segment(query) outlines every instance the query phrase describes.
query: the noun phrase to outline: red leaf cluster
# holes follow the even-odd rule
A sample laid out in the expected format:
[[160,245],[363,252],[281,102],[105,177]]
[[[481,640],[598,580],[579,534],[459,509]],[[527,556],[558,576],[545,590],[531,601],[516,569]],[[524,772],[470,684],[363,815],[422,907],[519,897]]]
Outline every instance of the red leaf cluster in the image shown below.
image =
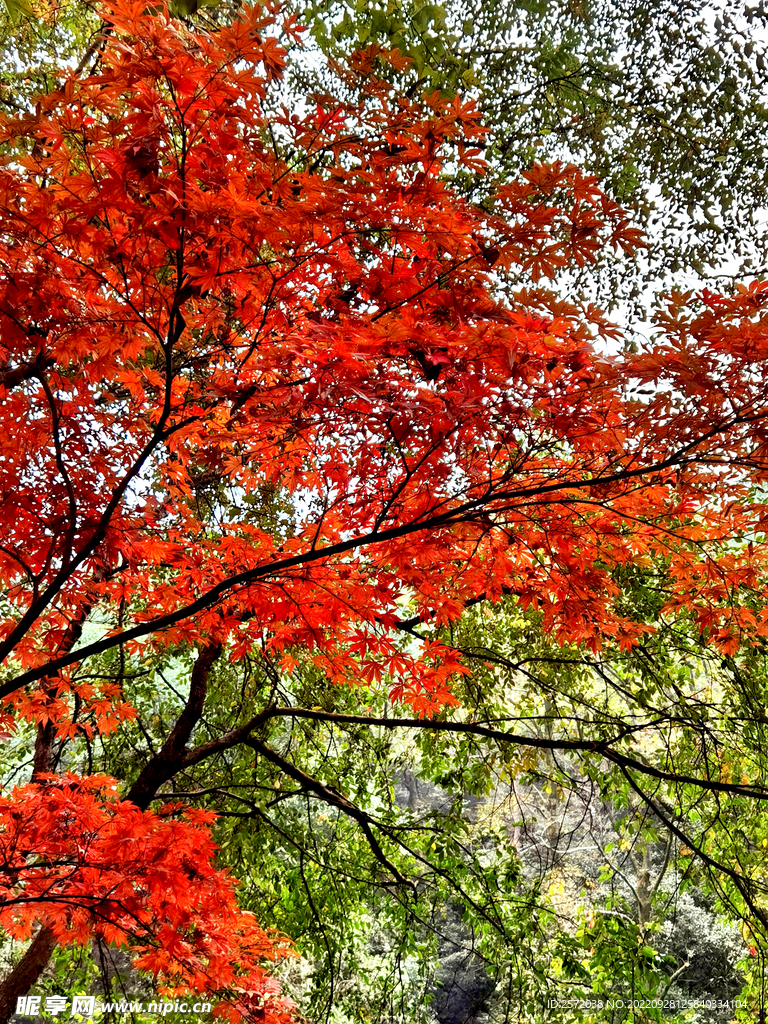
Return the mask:
[[[405,597],[426,613],[449,617],[474,593],[498,594],[508,585],[542,596],[565,638],[616,630],[593,568],[623,518],[614,510],[602,512],[586,546],[580,517],[539,488],[558,476],[602,472],[622,447],[620,403],[611,368],[591,349],[591,327],[576,307],[549,308],[545,292],[508,308],[494,298],[494,275],[515,267],[537,277],[604,244],[635,244],[624,214],[574,167],[541,167],[501,192],[497,213],[489,214],[452,194],[440,172],[446,159],[475,160],[471,144],[484,134],[470,103],[407,99],[376,78],[362,78],[360,103],[327,99],[305,113],[265,114],[265,96],[283,61],[271,14],[254,7],[214,34],[187,31],[160,15],[124,3],[111,14],[115,32],[96,75],[71,78],[30,117],[4,120],[0,138],[19,153],[0,173],[3,212],[0,224],[0,358],[6,367],[0,464],[4,545],[0,563],[12,610],[2,624],[0,652],[26,671],[0,693],[63,670],[77,659],[60,645],[86,594],[111,607],[127,602],[134,615],[124,643],[154,634],[167,644],[208,634],[233,643],[235,656],[257,643],[279,652],[308,647],[332,677],[360,678],[361,668],[341,652],[363,629],[370,645],[361,676],[373,680],[388,672],[389,630]],[[425,713],[448,700],[446,660],[421,661],[395,689]],[[281,537],[245,513],[266,487],[295,503],[294,523]],[[230,512],[211,528],[200,488],[213,481],[228,490]],[[60,690],[74,685],[65,671]]]
[[[208,32],[181,26],[156,6],[123,0],[109,10],[112,30],[97,72],[69,76],[30,116],[0,118],[0,378],[0,575],[4,592],[0,636],[6,728],[20,715],[72,737],[89,720],[106,730],[132,714],[117,688],[90,683],[81,665],[119,645],[131,656],[147,645],[222,644],[234,660],[257,648],[290,673],[300,650],[333,680],[382,687],[426,716],[452,702],[451,678],[466,670],[450,645],[396,633],[404,618],[441,625],[457,618],[468,603],[512,593],[562,642],[633,644],[653,626],[626,615],[618,579],[624,569],[662,563],[669,575],[668,614],[685,606],[706,635],[728,652],[746,630],[768,628],[735,594],[763,585],[765,555],[740,541],[768,521],[749,488],[765,480],[768,404],[762,363],[768,356],[763,284],[723,297],[676,297],[659,320],[660,340],[638,355],[604,356],[619,334],[598,310],[562,302],[539,283],[571,263],[583,265],[605,244],[629,251],[642,242],[625,215],[590,178],[569,165],[541,165],[502,188],[491,211],[453,193],[443,171],[458,164],[477,171],[483,131],[472,103],[401,95],[374,74],[381,52],[354,55],[341,99],[326,96],[304,109],[275,109],[285,53],[277,37],[296,33],[269,8],[244,7],[233,24]],[[3,800],[3,927],[24,935],[37,915],[64,941],[95,931],[138,950],[141,964],[199,990],[214,973],[221,985],[271,997],[258,963],[275,949],[236,907],[230,881],[213,867],[203,819],[146,813],[118,801],[109,783],[51,779]],[[106,626],[98,639],[82,634],[93,608]],[[504,294],[510,276],[529,286]]]
[[262,931],[252,915],[237,908],[233,879],[211,865],[216,850],[208,830],[214,815],[207,811],[166,807],[158,812],[144,811],[117,796],[117,782],[105,777],[48,776],[38,784],[21,787],[0,800],[0,926],[16,939],[29,936],[34,918],[51,929],[60,943],[87,942],[94,934],[131,951],[137,968],[160,975],[166,988],[176,992],[219,993],[228,995],[227,1014],[251,1016],[258,1007],[262,1021],[278,1024],[290,1021],[292,1003],[280,997],[274,981],[263,971],[266,964],[292,954],[285,942]]

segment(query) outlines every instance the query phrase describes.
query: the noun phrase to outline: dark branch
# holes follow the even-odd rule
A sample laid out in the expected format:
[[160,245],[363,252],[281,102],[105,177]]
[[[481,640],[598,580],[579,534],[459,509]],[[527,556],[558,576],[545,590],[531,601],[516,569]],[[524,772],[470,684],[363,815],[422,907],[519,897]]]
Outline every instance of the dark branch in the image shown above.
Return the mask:
[[190,751],[181,763],[180,768],[188,768],[212,755],[241,743],[251,744],[251,732],[270,718],[287,717],[306,719],[333,724],[350,724],[393,729],[405,728],[469,734],[508,744],[554,751],[598,754],[623,769],[630,769],[659,780],[676,784],[692,785],[711,792],[719,792],[761,800],[768,800],[768,787],[757,785],[740,785],[686,775],[661,769],[613,749],[614,745],[631,734],[658,723],[647,723],[641,726],[625,728],[613,737],[593,740],[574,740],[550,738],[510,732],[479,723],[448,721],[418,718],[394,719],[316,711],[295,707],[280,708],[274,707],[266,709],[250,720],[217,740],[213,740]]
[[357,823],[366,838],[375,857],[399,884],[413,888],[413,883],[406,879],[387,857],[371,829],[372,818],[341,794],[334,791],[303,771],[261,740],[249,736],[244,742],[253,749],[279,768],[286,775],[301,786],[304,791],[313,793],[329,805],[337,808]]
[[189,695],[186,704],[173,729],[160,750],[149,760],[128,792],[126,798],[142,809],[146,809],[154,797],[159,787],[177,773],[185,760],[186,745],[203,711],[207,690],[207,683],[212,665],[222,652],[222,645],[217,642],[210,642],[200,650],[191,675]]

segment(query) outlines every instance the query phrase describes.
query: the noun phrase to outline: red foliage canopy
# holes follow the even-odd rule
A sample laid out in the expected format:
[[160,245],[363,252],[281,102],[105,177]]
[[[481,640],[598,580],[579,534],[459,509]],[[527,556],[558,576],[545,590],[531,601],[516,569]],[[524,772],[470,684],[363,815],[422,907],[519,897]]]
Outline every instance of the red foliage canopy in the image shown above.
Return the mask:
[[233,1003],[219,1007],[237,1020],[243,1014],[257,1019],[262,1010],[273,1024],[290,1021],[292,1003],[279,997],[278,985],[263,972],[264,963],[290,954],[290,949],[259,927],[253,916],[238,909],[232,879],[210,865],[215,851],[208,829],[213,813],[188,807],[177,821],[170,806],[157,812],[141,811],[132,803],[117,799],[115,781],[103,777],[47,779],[42,784],[22,787],[0,803],[0,926],[16,939],[29,936],[34,918],[51,929],[59,943],[88,942],[94,933],[117,945],[129,945],[137,968],[160,974],[177,991],[229,991]]
[[[713,639],[728,649],[752,614],[732,602],[733,587],[754,583],[759,554],[720,543],[762,522],[744,501],[751,475],[764,472],[766,405],[760,362],[768,356],[763,284],[697,307],[677,299],[662,320],[666,340],[638,356],[601,355],[618,335],[598,311],[559,301],[539,282],[608,244],[631,251],[641,240],[595,181],[569,165],[539,166],[499,191],[492,213],[458,197],[444,181],[445,163],[478,170],[483,131],[472,103],[400,96],[375,73],[381,52],[354,55],[343,101],[325,97],[307,111],[280,108],[277,86],[286,57],[277,36],[296,32],[269,8],[251,8],[215,32],[192,30],[127,0],[109,11],[112,31],[96,73],[69,76],[31,114],[0,121],[5,161],[0,171],[0,577],[4,586],[0,642],[8,726],[18,715],[75,735],[74,697],[108,730],[133,713],[117,690],[77,677],[76,665],[115,646],[222,643],[235,660],[255,646],[281,658],[285,672],[301,648],[335,681],[383,683],[424,716],[451,702],[450,678],[464,669],[455,651],[434,641],[416,651],[396,638],[403,614],[446,623],[470,601],[511,593],[542,610],[544,625],[564,641],[633,643],[650,626],[626,618],[619,605],[615,569],[664,556],[673,582],[669,608],[687,604]],[[201,821],[130,809],[101,781],[36,782],[3,803],[5,926],[23,932],[34,918],[48,921],[62,940],[91,929],[133,943],[143,963],[198,988],[233,955],[212,919],[193,934],[157,903],[156,869],[177,892],[194,838],[199,885],[189,887],[185,913],[210,899],[233,944],[245,943],[242,972],[256,978],[252,951],[270,945],[234,912],[230,882],[212,868]],[[44,850],[49,878],[16,862],[15,849]],[[82,639],[83,624],[96,606],[111,625],[100,639]],[[18,809],[30,800],[53,823],[47,831]],[[141,868],[134,843],[159,851],[156,866]],[[197,935],[206,946],[207,968],[198,965]],[[515,275],[530,288],[507,293]],[[65,846],[69,874],[58,867]]]

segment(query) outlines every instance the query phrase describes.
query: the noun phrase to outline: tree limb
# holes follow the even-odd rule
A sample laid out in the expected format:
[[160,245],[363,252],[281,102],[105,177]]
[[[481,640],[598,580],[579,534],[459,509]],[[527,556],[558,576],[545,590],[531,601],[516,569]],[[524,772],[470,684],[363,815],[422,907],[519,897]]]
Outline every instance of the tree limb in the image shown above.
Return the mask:
[[207,683],[212,665],[222,652],[222,643],[211,641],[200,650],[191,674],[190,687],[187,702],[174,727],[161,748],[147,763],[129,790],[126,798],[142,809],[146,809],[154,797],[158,787],[174,776],[182,766],[188,740],[202,713],[207,691]]

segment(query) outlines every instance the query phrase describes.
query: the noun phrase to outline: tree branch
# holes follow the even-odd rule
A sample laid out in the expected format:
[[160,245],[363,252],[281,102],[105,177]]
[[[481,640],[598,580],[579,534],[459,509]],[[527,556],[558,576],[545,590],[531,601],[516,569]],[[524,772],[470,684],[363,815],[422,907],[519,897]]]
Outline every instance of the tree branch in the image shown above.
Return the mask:
[[191,674],[189,695],[186,704],[175,725],[162,747],[146,764],[125,797],[141,809],[146,809],[154,797],[158,788],[176,774],[184,763],[187,743],[202,713],[207,692],[207,683],[212,665],[222,652],[222,643],[211,641],[200,650]]
[[387,857],[373,833],[370,826],[372,818],[341,794],[331,789],[303,771],[264,742],[252,736],[243,741],[254,750],[281,769],[283,773],[301,785],[304,792],[312,792],[330,806],[334,806],[356,822],[365,836],[375,857],[396,880],[400,884],[414,889],[414,883],[408,880]]
[[40,977],[58,943],[49,927],[43,925],[37,933],[20,961],[0,985],[0,1024],[6,1024],[15,1013],[18,994],[27,993]]
[[556,739],[509,732],[479,723],[450,721],[419,718],[395,719],[315,711],[297,707],[272,707],[264,710],[245,723],[216,740],[210,741],[188,752],[179,768],[188,768],[214,754],[250,740],[250,733],[262,723],[274,717],[292,717],[336,724],[350,724],[393,729],[406,728],[469,734],[500,742],[546,750],[599,754],[619,767],[634,770],[659,780],[679,784],[693,785],[711,792],[719,792],[761,800],[768,800],[768,787],[757,785],[742,785],[694,777],[664,770],[612,749],[612,745],[631,734],[656,723],[626,728],[613,737],[590,740]]

